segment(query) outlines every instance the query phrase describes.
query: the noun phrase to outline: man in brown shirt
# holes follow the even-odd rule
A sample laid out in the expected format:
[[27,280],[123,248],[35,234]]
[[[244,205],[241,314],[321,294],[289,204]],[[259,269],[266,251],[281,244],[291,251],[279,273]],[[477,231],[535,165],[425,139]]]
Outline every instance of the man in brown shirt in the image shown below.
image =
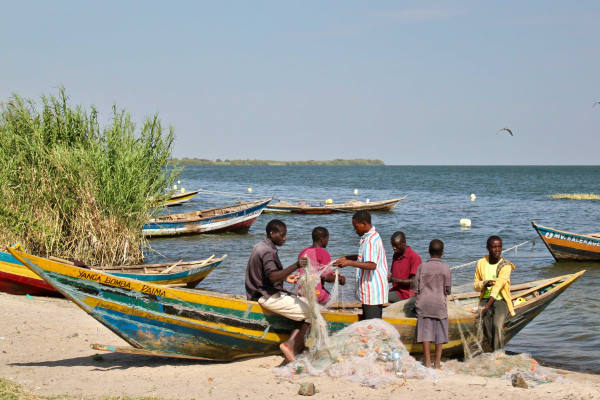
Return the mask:
[[307,266],[306,259],[301,259],[284,269],[277,252],[277,246],[281,246],[286,242],[287,228],[281,220],[275,219],[269,222],[266,227],[267,238],[255,245],[247,265],[245,285],[248,300],[256,301],[265,309],[296,321],[304,321],[300,328],[293,329],[287,341],[280,344],[280,348],[288,362],[295,361],[295,355],[301,352],[304,347],[304,338],[310,325],[305,321],[310,314],[309,306],[304,300],[286,291],[283,286],[283,282],[288,276],[299,268]]
[[446,296],[451,293],[451,272],[449,266],[441,261],[444,248],[443,242],[437,238],[430,242],[429,249],[430,259],[419,267],[413,281],[416,296],[417,326],[417,342],[423,343],[426,367],[431,367],[430,350],[431,343],[435,342],[435,368],[439,370],[441,362],[442,345],[448,342],[448,317]]

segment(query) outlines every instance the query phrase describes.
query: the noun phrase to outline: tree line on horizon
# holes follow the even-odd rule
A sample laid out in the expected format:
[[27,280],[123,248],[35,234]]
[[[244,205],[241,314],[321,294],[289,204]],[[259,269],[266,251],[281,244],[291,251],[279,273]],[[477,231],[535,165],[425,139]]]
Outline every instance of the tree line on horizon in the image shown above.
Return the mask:
[[386,165],[383,161],[376,159],[364,159],[360,158],[354,159],[349,159],[317,160],[295,161],[257,160],[259,159],[219,159],[213,160],[201,158],[184,158],[178,159],[174,158],[171,163],[183,165],[196,165],[229,166],[377,166]]

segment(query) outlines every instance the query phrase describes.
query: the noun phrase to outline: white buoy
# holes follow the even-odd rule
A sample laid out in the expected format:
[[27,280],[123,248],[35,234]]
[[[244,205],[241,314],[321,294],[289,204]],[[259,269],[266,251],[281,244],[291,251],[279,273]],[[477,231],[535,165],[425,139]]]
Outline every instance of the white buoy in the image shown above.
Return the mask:
[[471,220],[467,218],[461,218],[459,222],[461,226],[466,227],[471,227]]
[[366,203],[369,203],[370,201],[370,200],[368,197],[366,200]]
[[185,187],[184,189],[182,186],[181,191],[182,194],[185,193]]
[[327,205],[333,204],[333,200],[330,198],[326,200],[325,203]]
[[173,189],[176,190],[177,190],[177,185],[173,185]]
[[471,200],[471,201],[475,201],[476,199],[476,195],[473,193],[472,192],[470,196]]
[[358,189],[354,189],[353,193],[355,194],[353,195],[358,195],[359,191]]
[[247,189],[248,193],[252,193],[253,189],[250,187]]
[[178,179],[177,184],[181,184],[181,181],[179,180]]

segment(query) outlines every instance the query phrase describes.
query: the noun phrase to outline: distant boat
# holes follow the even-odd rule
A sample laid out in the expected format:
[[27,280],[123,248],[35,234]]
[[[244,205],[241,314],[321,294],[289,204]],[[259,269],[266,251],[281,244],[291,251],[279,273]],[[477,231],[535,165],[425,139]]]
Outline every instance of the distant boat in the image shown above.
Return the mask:
[[167,198],[166,204],[168,207],[181,205],[187,202],[195,196],[200,192],[200,190],[197,190],[193,191],[173,194],[168,200]]
[[532,220],[532,225],[556,261],[600,261],[600,233],[580,234],[569,232],[538,225]]
[[336,204],[312,205],[305,202],[294,204],[283,201],[273,204],[269,204],[264,212],[283,213],[310,214],[326,214],[350,212],[355,212],[360,210],[375,211],[391,211],[396,207],[397,203],[405,199],[405,197],[372,202],[364,202],[353,200],[344,203]]
[[271,200],[271,198],[259,200],[244,202],[239,202],[239,204],[185,213],[160,216],[153,219],[143,226],[143,234],[147,237],[160,237],[207,233],[218,233],[230,231],[246,233]]
[[[125,277],[158,284],[185,284],[190,287],[194,287],[220,265],[227,255],[217,258],[213,256],[203,260],[171,263],[119,266],[96,267],[84,270],[89,272],[102,271],[118,277]],[[0,291],[20,295],[25,294],[47,296],[61,296],[53,287],[8,253],[0,252]],[[73,265],[69,261],[53,258],[64,263]]]
[[[228,361],[241,358],[279,354],[279,344],[287,339],[290,331],[299,324],[273,313],[264,313],[261,305],[242,296],[199,290],[191,290],[155,285],[126,278],[116,278],[103,272],[90,271],[54,261],[30,255],[14,248],[9,248],[11,254],[42,277],[91,316],[129,343],[133,347],[120,347],[93,345],[95,349],[128,353],[174,357]],[[516,315],[507,317],[504,327],[506,342],[510,339],[586,271],[511,286]],[[443,345],[445,355],[461,355],[463,351],[463,331],[477,332],[478,317],[470,311],[477,308],[479,293],[473,292],[448,296],[461,311],[459,316],[449,316],[449,342]],[[416,318],[405,316],[389,316],[384,308],[384,319],[398,330],[402,340],[410,353],[422,353],[422,345],[416,342]],[[335,332],[359,320],[360,308],[342,304],[336,308],[321,311],[330,331]]]

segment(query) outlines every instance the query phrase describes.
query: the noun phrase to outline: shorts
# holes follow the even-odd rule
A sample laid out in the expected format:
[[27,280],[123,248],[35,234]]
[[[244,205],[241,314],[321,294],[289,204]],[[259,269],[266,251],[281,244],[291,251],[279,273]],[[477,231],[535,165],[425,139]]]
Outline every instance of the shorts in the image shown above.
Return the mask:
[[279,292],[267,298],[263,297],[258,298],[258,303],[265,309],[274,313],[295,321],[304,321],[309,317],[310,313],[309,305],[304,300],[299,297],[286,294],[286,293]]
[[436,344],[441,344],[448,343],[448,318],[441,319],[424,317],[418,317],[417,326],[417,342],[421,343],[425,341],[432,342]]

